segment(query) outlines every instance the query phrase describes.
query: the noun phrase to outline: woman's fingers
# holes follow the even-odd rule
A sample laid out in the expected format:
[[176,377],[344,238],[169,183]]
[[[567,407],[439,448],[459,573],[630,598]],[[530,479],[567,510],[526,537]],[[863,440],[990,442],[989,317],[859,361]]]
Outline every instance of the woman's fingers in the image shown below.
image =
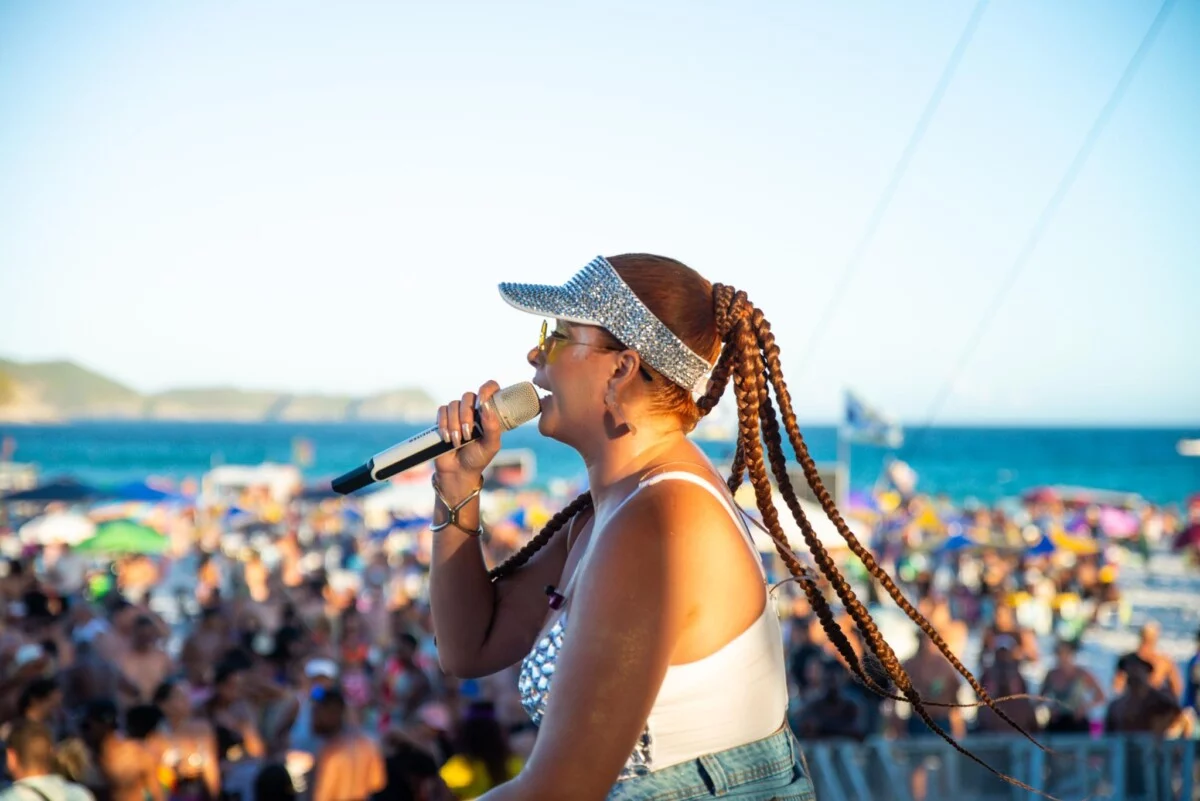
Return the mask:
[[490,452],[498,451],[500,444],[501,426],[499,416],[494,406],[492,399],[500,387],[496,381],[488,381],[480,389],[479,394],[481,423],[483,431],[482,445]]
[[460,401],[456,400],[450,402],[447,406],[447,423],[451,442],[456,448],[462,445],[462,432],[459,421],[460,417]]
[[459,407],[458,412],[459,433],[462,441],[465,442],[472,440],[475,417],[475,412],[476,394],[473,392],[467,392],[463,394]]

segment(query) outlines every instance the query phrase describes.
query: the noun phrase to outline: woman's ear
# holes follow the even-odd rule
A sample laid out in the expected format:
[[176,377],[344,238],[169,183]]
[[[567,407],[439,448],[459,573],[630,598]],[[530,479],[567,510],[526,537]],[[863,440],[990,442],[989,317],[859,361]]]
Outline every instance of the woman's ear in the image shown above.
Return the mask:
[[641,368],[641,360],[635,351],[627,350],[619,354],[610,382],[616,384],[615,389],[619,391],[631,381],[637,377]]

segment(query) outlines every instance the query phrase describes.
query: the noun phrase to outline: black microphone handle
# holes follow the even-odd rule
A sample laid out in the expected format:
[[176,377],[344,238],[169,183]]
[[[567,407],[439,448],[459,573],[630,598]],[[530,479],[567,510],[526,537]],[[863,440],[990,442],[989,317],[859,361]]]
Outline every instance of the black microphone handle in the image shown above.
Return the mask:
[[375,481],[372,475],[373,464],[368,462],[334,479],[331,484],[333,491],[342,495],[347,495],[367,486]]

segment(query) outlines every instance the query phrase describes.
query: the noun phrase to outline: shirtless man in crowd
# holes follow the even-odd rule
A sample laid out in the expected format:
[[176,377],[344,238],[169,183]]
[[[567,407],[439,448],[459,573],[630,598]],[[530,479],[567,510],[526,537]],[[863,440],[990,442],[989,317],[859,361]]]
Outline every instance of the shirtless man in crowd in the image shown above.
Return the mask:
[[212,684],[215,665],[219,663],[229,644],[225,623],[221,616],[221,610],[217,605],[203,608],[200,622],[184,642],[180,656],[180,661],[189,684],[198,687],[206,687]]
[[150,702],[156,689],[164,682],[173,669],[172,661],[159,644],[159,630],[152,619],[147,616],[139,616],[133,623],[130,648],[118,657],[118,666],[123,677],[122,696],[128,705]]
[[345,701],[340,692],[335,689],[321,693],[313,709],[313,730],[325,740],[317,759],[312,801],[343,801],[347,799],[365,799],[384,788],[387,782],[384,762],[378,746],[370,737],[347,726]]

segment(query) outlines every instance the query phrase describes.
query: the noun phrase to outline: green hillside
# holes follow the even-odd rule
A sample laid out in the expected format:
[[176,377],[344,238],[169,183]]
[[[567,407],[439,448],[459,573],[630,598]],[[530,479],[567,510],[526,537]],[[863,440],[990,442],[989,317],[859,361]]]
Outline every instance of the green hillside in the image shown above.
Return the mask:
[[6,372],[0,369],[0,407],[12,402],[16,396],[16,381]]
[[176,389],[146,396],[107,377],[67,361],[24,363],[0,359],[0,421],[99,419],[218,420],[248,421],[339,421],[357,419],[430,419],[437,405],[429,395],[420,389],[404,389],[361,398],[339,395],[298,394],[219,387]]
[[[40,402],[68,417],[97,415],[123,417],[140,414],[142,399],[138,392],[114,380],[69,361],[59,361],[28,363],[0,360],[0,370]],[[10,386],[10,397],[15,394],[15,387]]]

